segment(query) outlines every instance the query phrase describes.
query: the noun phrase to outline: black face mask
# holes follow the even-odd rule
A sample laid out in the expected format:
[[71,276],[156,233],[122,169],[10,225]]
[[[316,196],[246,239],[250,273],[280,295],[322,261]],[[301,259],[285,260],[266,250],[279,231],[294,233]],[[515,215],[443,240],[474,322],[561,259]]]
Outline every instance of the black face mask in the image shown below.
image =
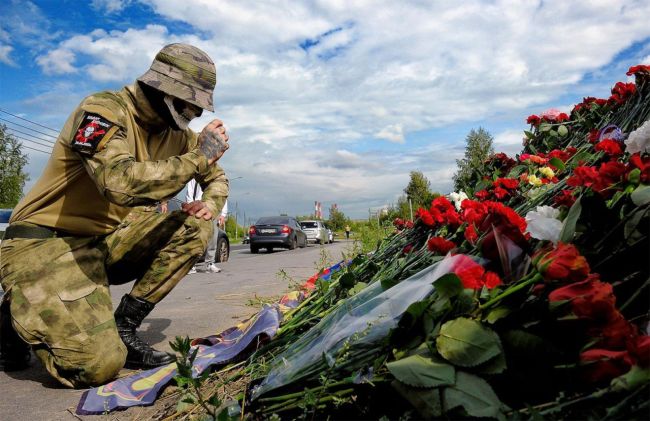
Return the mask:
[[[139,81],[138,82],[139,86],[142,90],[145,96],[156,113],[164,120],[166,124],[174,130],[185,130],[179,127],[171,113],[169,108],[165,101],[166,94],[159,90]],[[185,102],[177,98],[174,98],[173,105],[177,113],[181,114],[187,105]],[[200,111],[196,117],[201,116],[202,110]]]

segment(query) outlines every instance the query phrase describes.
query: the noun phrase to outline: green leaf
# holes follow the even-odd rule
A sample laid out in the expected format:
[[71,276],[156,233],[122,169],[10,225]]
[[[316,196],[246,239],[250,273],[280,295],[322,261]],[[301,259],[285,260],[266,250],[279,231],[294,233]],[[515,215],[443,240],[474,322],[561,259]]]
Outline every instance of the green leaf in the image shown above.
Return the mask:
[[528,358],[534,358],[546,355],[549,350],[543,339],[538,336],[522,330],[511,330],[504,333],[502,337],[507,346],[507,349],[514,354],[520,356],[528,356]]
[[414,327],[425,311],[430,304],[430,301],[421,301],[410,304],[402,316],[399,321],[398,326],[403,329],[410,329]]
[[624,229],[624,237],[628,244],[631,244],[640,239],[643,235],[641,231],[643,228],[642,226],[640,231],[636,228],[648,217],[650,210],[649,208],[639,209],[636,211],[634,213],[625,224]]
[[318,278],[317,282],[316,280],[316,285],[317,289],[320,293],[325,294],[329,288],[330,284],[330,282],[325,280],[321,278]]
[[549,160],[549,162],[550,164],[555,167],[559,170],[563,170],[566,168],[564,162],[558,158],[556,157],[554,157]]
[[575,202],[570,209],[566,218],[563,222],[562,229],[560,233],[560,241],[564,243],[568,243],[572,241],[575,233],[576,224],[580,216],[582,210],[580,197]]
[[551,130],[551,125],[547,123],[541,123],[539,126],[539,131],[542,132],[547,132]]
[[554,130],[549,130],[549,135],[553,137],[558,137],[558,132]]
[[447,298],[455,297],[461,293],[464,289],[461,282],[459,278],[455,273],[449,273],[444,275],[437,279],[434,283],[435,288],[438,293],[440,297]]
[[441,391],[438,389],[421,389],[410,387],[398,381],[393,381],[391,385],[401,396],[411,403],[421,417],[425,419],[430,419],[442,416]]
[[499,374],[503,372],[507,367],[507,362],[503,350],[500,354],[477,367],[476,368],[477,373],[490,375]]
[[497,334],[477,321],[472,319],[464,318],[458,318],[445,323],[441,328],[440,333],[436,341],[436,347],[441,356],[456,365],[464,367],[473,367],[487,361],[502,352],[500,346],[500,342]]
[[535,138],[535,134],[533,132],[524,130],[524,132],[525,136],[529,139],[533,139]]
[[360,292],[367,287],[368,284],[364,282],[357,282],[354,287],[349,290],[349,294],[350,296],[355,295]]
[[650,202],[650,185],[644,185],[640,185],[632,192],[631,197],[633,203],[638,206],[642,206]]
[[642,368],[635,364],[627,373],[612,380],[611,385],[615,391],[632,391],[645,384],[650,383],[650,367]]
[[496,418],[501,412],[503,405],[494,391],[488,383],[480,377],[464,372],[458,372],[455,386],[445,388],[443,392],[443,398],[446,409],[452,409],[458,407],[462,407],[469,416],[478,417],[487,417]]
[[577,153],[570,158],[569,158],[565,164],[568,168],[573,168],[577,167],[579,163],[587,161],[591,158],[591,154],[589,152],[583,151]]
[[568,128],[564,125],[560,125],[557,131],[560,137],[564,137],[568,135]]
[[504,306],[500,306],[500,307],[493,308],[488,314],[485,319],[488,323],[493,324],[497,321],[505,317],[511,313],[512,309],[508,307]]
[[475,192],[489,188],[492,184],[489,180],[480,180],[475,187]]
[[522,174],[522,173],[528,169],[527,165],[517,165],[510,170],[507,176],[509,178],[515,178]]
[[391,362],[386,364],[386,366],[392,375],[401,382],[409,386],[427,388],[453,384],[455,380],[455,371],[454,367],[448,364],[435,362],[428,358],[423,357],[419,355],[414,355],[406,358]]

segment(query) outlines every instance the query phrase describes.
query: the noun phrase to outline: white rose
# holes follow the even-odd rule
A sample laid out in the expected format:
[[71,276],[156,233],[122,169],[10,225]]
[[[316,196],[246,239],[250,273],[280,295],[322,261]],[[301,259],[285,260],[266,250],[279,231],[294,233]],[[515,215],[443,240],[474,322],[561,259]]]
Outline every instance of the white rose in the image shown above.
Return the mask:
[[538,206],[535,211],[529,211],[525,217],[527,224],[527,232],[534,238],[541,240],[547,240],[557,244],[562,228],[562,222],[557,219],[559,215],[559,210],[549,206]]
[[650,120],[648,120],[636,130],[629,135],[625,141],[626,147],[626,152],[633,154],[639,152],[643,152],[650,153]]

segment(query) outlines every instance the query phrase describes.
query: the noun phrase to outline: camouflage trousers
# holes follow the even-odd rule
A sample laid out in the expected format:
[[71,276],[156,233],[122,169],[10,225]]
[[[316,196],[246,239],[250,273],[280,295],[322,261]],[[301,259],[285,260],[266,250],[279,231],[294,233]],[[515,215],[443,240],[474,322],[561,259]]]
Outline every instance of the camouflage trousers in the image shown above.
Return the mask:
[[108,285],[125,283],[136,280],[130,295],[154,303],[161,301],[187,273],[198,258],[203,254],[212,235],[212,222],[194,218],[179,211],[165,214],[135,211],[113,232],[105,236],[87,237],[63,237],[43,239],[13,239],[2,241],[0,248],[0,281],[10,304],[13,326],[21,337],[29,343],[50,374],[69,388],[103,384],[115,377],[125,363],[126,349],[117,332]]

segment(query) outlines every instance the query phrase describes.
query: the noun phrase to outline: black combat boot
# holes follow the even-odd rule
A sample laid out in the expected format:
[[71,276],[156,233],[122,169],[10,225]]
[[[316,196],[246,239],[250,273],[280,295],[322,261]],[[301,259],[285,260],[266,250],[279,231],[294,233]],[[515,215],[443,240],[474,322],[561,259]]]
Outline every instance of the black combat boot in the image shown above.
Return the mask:
[[10,300],[4,299],[0,305],[0,371],[17,371],[25,369],[29,366],[31,356],[30,351],[30,346],[21,339],[14,329],[10,311]]
[[174,356],[168,353],[155,350],[136,335],[136,330],[141,324],[143,320],[154,308],[154,304],[148,302],[131,296],[127,294],[123,296],[121,301],[115,312],[115,318],[117,329],[121,339],[126,346],[128,351],[126,365],[135,368],[151,368],[168,364],[175,361]]

